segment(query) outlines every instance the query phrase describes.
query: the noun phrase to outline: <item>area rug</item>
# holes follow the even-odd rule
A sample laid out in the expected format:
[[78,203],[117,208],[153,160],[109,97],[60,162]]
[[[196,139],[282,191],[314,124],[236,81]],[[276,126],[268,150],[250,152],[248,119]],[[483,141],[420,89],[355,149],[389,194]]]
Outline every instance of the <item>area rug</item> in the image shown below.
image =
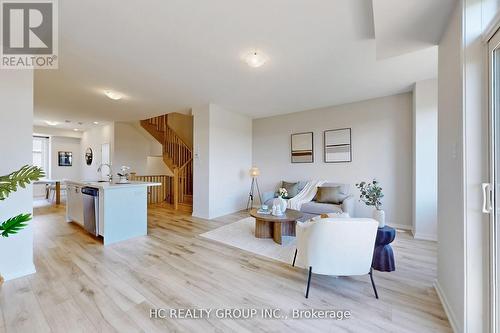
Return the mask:
[[282,241],[282,245],[275,243],[271,238],[267,239],[262,239],[256,238],[254,234],[255,230],[255,219],[252,217],[248,217],[233,223],[223,226],[200,235],[202,237],[219,242],[256,254],[283,262],[288,263],[292,262],[295,249],[295,237],[287,236],[283,236]]

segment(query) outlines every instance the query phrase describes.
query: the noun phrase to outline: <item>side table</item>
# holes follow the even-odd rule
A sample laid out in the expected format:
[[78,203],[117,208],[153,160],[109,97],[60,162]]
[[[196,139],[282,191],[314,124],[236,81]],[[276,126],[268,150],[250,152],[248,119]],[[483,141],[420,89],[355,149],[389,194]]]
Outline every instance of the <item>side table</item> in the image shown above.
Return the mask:
[[378,228],[377,233],[372,263],[372,268],[376,270],[386,272],[390,272],[395,270],[395,263],[393,250],[390,244],[394,241],[396,234],[396,230],[388,226],[381,227],[383,228]]

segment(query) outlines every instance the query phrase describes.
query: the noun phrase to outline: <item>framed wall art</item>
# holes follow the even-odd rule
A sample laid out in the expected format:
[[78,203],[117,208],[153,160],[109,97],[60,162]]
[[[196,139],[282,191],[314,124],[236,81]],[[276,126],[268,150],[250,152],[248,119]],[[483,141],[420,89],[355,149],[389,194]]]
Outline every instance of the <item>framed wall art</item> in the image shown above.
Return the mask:
[[324,163],[334,163],[351,162],[352,160],[351,128],[345,128],[341,129],[330,130],[324,131]]
[[291,135],[291,163],[314,163],[314,151],[313,132],[307,132],[305,133],[296,133]]
[[72,166],[72,152],[67,152],[59,151],[58,154],[58,165],[61,166]]

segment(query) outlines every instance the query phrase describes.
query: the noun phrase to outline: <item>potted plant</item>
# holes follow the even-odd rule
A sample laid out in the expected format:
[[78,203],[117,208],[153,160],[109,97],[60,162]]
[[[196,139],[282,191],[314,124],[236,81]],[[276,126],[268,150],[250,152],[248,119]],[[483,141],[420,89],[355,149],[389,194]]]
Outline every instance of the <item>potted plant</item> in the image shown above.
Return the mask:
[[[44,176],[43,170],[35,166],[24,165],[22,168],[7,175],[0,176],[0,201],[5,200],[9,195],[9,194],[17,191],[19,187],[24,188],[33,181],[38,180]],[[0,224],[0,237],[6,238],[15,234],[16,234],[27,226],[27,222],[31,220],[32,218],[31,214],[27,213],[23,213],[10,218]],[[0,274],[0,286],[3,282],[3,278]]]
[[373,206],[376,208],[373,212],[373,218],[379,222],[379,228],[385,227],[385,213],[382,209],[382,204],[381,200],[384,196],[382,189],[378,181],[374,180],[371,182],[362,182],[355,185],[360,191],[360,201],[364,202],[368,206]]

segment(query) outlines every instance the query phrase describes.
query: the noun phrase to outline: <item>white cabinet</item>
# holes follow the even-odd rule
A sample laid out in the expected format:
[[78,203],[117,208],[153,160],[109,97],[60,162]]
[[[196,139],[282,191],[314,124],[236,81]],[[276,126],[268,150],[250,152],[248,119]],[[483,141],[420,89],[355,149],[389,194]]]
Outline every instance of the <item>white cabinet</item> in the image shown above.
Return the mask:
[[78,223],[83,226],[84,222],[83,213],[83,195],[81,192],[81,187],[73,184],[67,184],[67,203],[66,207],[67,213],[67,221],[73,221]]

